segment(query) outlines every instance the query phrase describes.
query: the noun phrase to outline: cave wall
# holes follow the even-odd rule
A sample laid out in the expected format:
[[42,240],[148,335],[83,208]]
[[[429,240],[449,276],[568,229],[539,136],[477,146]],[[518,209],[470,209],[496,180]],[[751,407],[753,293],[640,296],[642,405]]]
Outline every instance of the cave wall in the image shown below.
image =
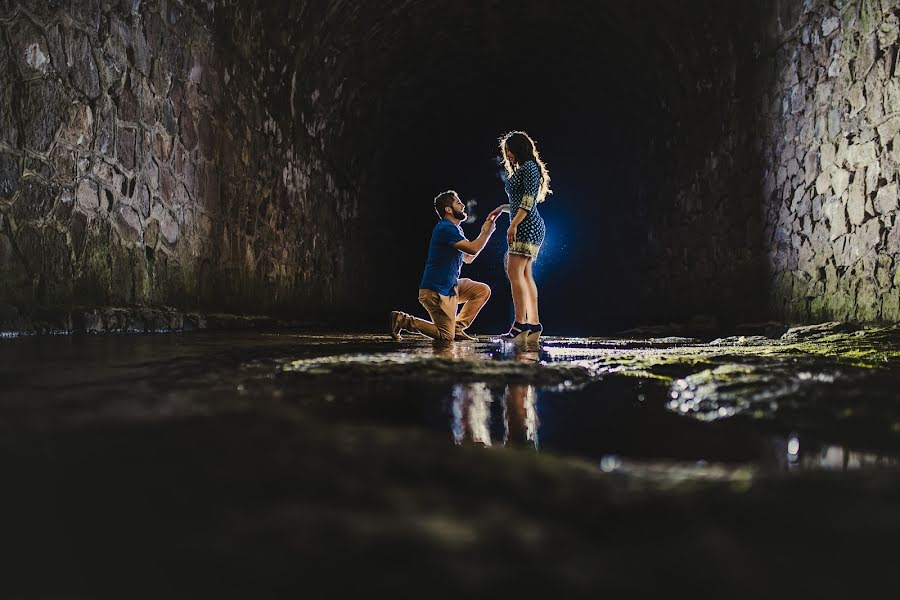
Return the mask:
[[[356,197],[363,176],[347,166],[352,152],[338,152],[349,100],[342,99],[342,74],[328,67],[327,45],[314,35],[304,41],[280,37],[263,3],[160,0],[1,1],[0,8],[0,316],[8,321],[37,308],[79,306],[175,306],[180,308],[309,316],[338,307],[351,299],[353,279],[365,254],[353,248],[358,218]],[[310,8],[299,2],[290,10],[297,13]]]
[[769,306],[772,315],[797,321],[848,320],[867,322],[900,320],[900,227],[898,223],[898,164],[900,160],[900,71],[898,64],[898,20],[900,4],[897,0],[834,1],[781,2],[778,14],[776,51],[759,84],[763,92],[759,105],[760,154],[762,158],[763,201],[768,269],[772,283]]

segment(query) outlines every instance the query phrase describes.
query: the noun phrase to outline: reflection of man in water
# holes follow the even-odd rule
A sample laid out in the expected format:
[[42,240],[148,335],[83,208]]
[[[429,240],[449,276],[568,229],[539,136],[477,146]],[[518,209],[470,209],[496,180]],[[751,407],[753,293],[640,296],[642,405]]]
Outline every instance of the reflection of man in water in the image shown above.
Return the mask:
[[[419,290],[419,300],[431,317],[431,322],[397,311],[391,312],[391,334],[394,339],[400,339],[400,333],[404,330],[421,333],[436,340],[469,340],[474,339],[465,332],[490,296],[490,288],[486,284],[459,277],[462,263],[470,264],[483,249],[496,227],[493,217],[486,219],[477,238],[470,241],[463,235],[460,223],[467,218],[466,208],[455,191],[449,190],[438,195],[434,201],[434,207],[440,219],[433,231],[429,248],[429,252]],[[459,303],[464,305],[457,316],[457,311]]]

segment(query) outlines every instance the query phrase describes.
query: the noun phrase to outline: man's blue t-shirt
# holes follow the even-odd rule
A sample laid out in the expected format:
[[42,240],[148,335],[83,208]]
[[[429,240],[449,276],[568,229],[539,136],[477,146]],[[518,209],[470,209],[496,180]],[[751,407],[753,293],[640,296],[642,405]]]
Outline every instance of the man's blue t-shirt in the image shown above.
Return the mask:
[[456,243],[466,239],[460,227],[449,220],[443,219],[434,227],[430,243],[428,256],[420,286],[420,288],[433,290],[444,296],[456,295],[453,287],[457,285],[463,260],[462,252],[452,247]]

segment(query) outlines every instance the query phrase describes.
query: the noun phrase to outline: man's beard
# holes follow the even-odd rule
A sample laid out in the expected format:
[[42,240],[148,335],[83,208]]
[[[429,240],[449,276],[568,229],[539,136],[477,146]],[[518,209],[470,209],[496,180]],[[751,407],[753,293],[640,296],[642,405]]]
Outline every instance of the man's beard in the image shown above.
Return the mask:
[[464,212],[459,212],[455,210],[453,210],[453,217],[462,221],[466,219],[468,215]]

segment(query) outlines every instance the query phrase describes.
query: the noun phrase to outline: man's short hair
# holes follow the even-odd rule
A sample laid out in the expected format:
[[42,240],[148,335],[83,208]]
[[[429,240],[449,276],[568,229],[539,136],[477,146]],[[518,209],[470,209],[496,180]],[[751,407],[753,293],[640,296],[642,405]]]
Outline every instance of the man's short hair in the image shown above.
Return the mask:
[[434,200],[434,208],[440,218],[444,219],[444,209],[451,206],[458,195],[454,190],[447,190],[437,195]]

